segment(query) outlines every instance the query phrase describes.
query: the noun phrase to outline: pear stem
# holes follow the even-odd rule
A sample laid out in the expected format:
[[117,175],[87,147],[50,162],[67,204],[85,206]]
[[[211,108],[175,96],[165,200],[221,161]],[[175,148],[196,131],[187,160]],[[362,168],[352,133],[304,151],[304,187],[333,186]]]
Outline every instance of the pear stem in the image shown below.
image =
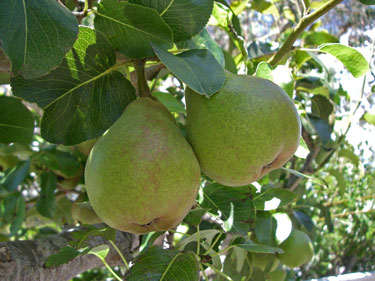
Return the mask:
[[151,94],[150,89],[147,82],[145,71],[145,60],[135,60],[134,62],[134,66],[136,74],[137,82],[137,90],[139,97],[151,97]]

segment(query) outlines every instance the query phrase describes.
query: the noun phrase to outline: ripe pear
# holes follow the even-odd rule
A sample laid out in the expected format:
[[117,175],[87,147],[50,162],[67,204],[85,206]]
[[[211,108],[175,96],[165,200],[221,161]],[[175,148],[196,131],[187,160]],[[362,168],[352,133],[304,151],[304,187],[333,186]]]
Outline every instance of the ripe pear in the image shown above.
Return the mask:
[[195,201],[200,181],[200,169],[198,161],[190,145],[182,135],[171,113],[159,102],[151,98],[145,97],[136,100],[129,104],[122,115],[97,142],[90,153],[86,166],[85,175],[86,190],[91,204],[98,216],[108,225],[119,230],[139,234],[155,231],[164,231],[176,226],[187,214]]
[[270,171],[281,167],[292,157],[299,144],[301,129],[300,119],[297,111],[291,99],[281,88],[269,80],[252,76],[226,73],[227,79],[222,89],[208,99],[187,87],[186,92],[187,118],[186,128],[187,138],[192,146],[199,161],[201,169],[207,176],[221,184],[229,186],[242,186],[258,180]]
[[280,244],[279,247],[284,250],[284,254],[278,254],[278,259],[279,257],[280,262],[291,268],[298,267],[310,261],[314,254],[314,249],[311,241],[309,237],[305,232],[295,229],[293,229],[289,237]]

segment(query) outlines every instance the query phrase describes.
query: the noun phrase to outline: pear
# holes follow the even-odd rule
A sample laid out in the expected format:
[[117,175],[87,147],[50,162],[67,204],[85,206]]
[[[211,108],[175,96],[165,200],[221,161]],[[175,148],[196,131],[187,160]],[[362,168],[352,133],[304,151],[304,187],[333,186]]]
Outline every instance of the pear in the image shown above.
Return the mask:
[[187,138],[193,148],[198,159],[202,170],[207,176],[221,184],[229,186],[242,186],[258,180],[271,170],[282,167],[293,155],[299,144],[301,129],[300,119],[297,111],[291,99],[280,87],[268,80],[257,77],[227,73],[227,79],[222,89],[208,99],[187,87],[186,92],[187,117],[186,126]]
[[279,248],[283,249],[284,253],[278,255],[279,260],[285,265],[292,268],[299,267],[304,264],[310,261],[313,257],[314,253],[314,249],[311,240],[308,235],[304,232],[296,229],[293,229],[291,233],[287,239],[282,242],[279,246]]
[[200,181],[200,169],[198,161],[190,145],[182,135],[171,113],[159,102],[151,98],[145,97],[134,101],[129,104],[121,116],[96,143],[91,151],[86,165],[85,174],[86,189],[91,205],[99,217],[107,224],[116,229],[137,234],[142,234],[153,231],[164,231],[176,226],[188,213],[195,201]]

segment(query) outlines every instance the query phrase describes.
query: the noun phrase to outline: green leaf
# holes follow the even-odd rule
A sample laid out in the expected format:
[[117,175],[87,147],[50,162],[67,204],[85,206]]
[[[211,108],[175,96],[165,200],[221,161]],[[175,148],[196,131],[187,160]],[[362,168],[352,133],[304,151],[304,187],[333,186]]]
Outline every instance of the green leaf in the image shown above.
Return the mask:
[[160,236],[165,234],[165,231],[162,231],[158,232],[150,232],[142,236],[142,239],[140,247],[140,251],[142,252],[148,249],[154,242]]
[[173,38],[175,42],[189,39],[201,31],[202,29],[207,23],[210,17],[213,7],[214,0],[160,0],[156,1],[148,0],[130,0],[129,2],[146,6],[151,8],[157,10],[161,17],[166,22],[173,32]]
[[238,187],[230,187],[221,185],[217,183],[213,183],[203,188],[204,200],[201,205],[204,208],[210,209],[210,212],[216,215],[220,214],[220,218],[224,221],[225,225],[224,226],[226,231],[230,231],[245,234],[251,229],[252,225],[255,221],[255,209],[250,196],[251,192],[250,187],[246,186]]
[[77,37],[78,31],[78,24],[74,15],[57,1],[43,0],[24,1],[20,0],[9,0],[5,1],[1,1],[0,10],[0,46],[5,52],[11,61],[13,74],[19,74],[28,79],[39,77],[46,74],[60,63],[64,56],[72,47]]
[[303,212],[298,210],[293,210],[293,214],[297,221],[302,225],[310,232],[312,231],[315,226],[315,225],[310,216],[309,216]]
[[70,261],[81,254],[81,252],[69,246],[65,246],[67,247],[60,248],[58,253],[49,256],[45,262],[45,267],[49,268],[57,266],[68,263]]
[[198,207],[191,210],[190,211],[186,216],[184,219],[184,222],[188,223],[186,224],[194,225],[196,226],[200,224],[202,220],[202,216],[209,210],[202,208]]
[[4,96],[0,96],[0,142],[7,144],[14,142],[22,144],[28,144],[32,141],[34,126],[34,121],[32,116],[29,110],[23,105],[19,99]]
[[74,241],[70,241],[70,245],[75,247],[76,248],[83,248],[87,246],[87,243],[92,236],[100,236],[108,240],[115,241],[115,237],[116,233],[114,229],[110,227],[104,226],[106,227],[99,227],[99,228],[93,225],[85,225],[85,228],[79,231],[74,232],[72,235],[74,239]]
[[56,209],[55,192],[57,184],[57,179],[55,174],[47,171],[42,173],[40,177],[41,179],[41,183],[40,185],[41,189],[36,205],[36,207],[39,213],[44,216],[52,218]]
[[336,57],[340,61],[341,61],[351,74],[356,78],[361,76],[367,73],[369,69],[369,64],[366,60],[362,54],[355,49],[351,47],[336,43],[326,43],[328,44],[323,44],[318,47],[319,50],[323,52],[328,53]]
[[44,111],[41,127],[41,136],[50,142],[71,145],[100,136],[120,116],[127,105],[135,99],[135,90],[129,81],[125,79],[120,72],[115,71],[116,67],[111,67],[115,64],[116,58],[115,51],[102,33],[87,27],[80,27],[79,37],[72,49],[65,57],[63,61],[57,68],[47,75],[33,80],[26,80],[19,76],[12,79],[12,88],[14,94],[28,101],[37,103]]
[[325,97],[321,95],[315,95],[315,96],[311,98],[311,110],[314,115],[318,116],[322,119],[329,123],[331,122],[330,117],[333,113],[334,109],[334,107],[331,101]]
[[182,113],[186,113],[186,112],[185,108],[181,102],[177,100],[175,96],[171,95],[170,93],[158,92],[154,92],[153,91],[152,96],[156,97],[158,101],[162,103],[169,111],[173,112]]
[[0,186],[1,186],[5,188],[10,192],[12,192],[16,189],[18,185],[20,185],[28,174],[30,166],[30,161],[22,161],[18,163],[17,164],[17,165],[10,170],[6,174],[0,181]]
[[344,195],[346,191],[346,181],[344,177],[343,173],[338,170],[333,169],[329,169],[328,172],[333,176],[334,176],[337,182],[337,184],[339,188],[340,195]]
[[293,96],[294,88],[294,81],[293,76],[289,68],[285,66],[281,65],[278,66],[274,69],[272,69],[270,65],[265,62],[262,62],[258,64],[255,75],[262,78],[267,79],[272,81],[279,86],[291,97]]
[[161,280],[166,281],[199,281],[198,273],[199,269],[197,261],[193,253],[184,253],[174,250],[165,250],[158,247],[155,246],[151,247],[145,252],[139,256],[125,277],[127,281],[157,281]]
[[281,188],[271,188],[263,192],[258,195],[258,193],[254,198],[254,204],[257,210],[263,210],[265,211],[274,210],[278,208],[282,207],[294,201],[297,197],[297,195],[291,191]]
[[74,225],[74,221],[71,214],[72,202],[68,198],[64,196],[56,202],[56,210],[54,214],[54,218],[53,219],[56,223],[61,224],[61,222],[72,225],[73,223]]
[[343,157],[347,159],[351,162],[356,166],[359,166],[360,161],[359,156],[355,154],[352,150],[344,148],[339,151],[339,157]]
[[213,55],[222,67],[226,66],[225,65],[225,61],[223,51],[222,49],[215,40],[214,41],[208,32],[207,29],[203,29],[201,32],[189,40],[176,43],[176,46],[180,49],[208,49]]
[[19,229],[20,229],[25,218],[25,201],[21,193],[20,194],[17,201],[17,206],[15,211],[16,215],[13,221],[10,226],[10,235],[12,236],[16,234]]
[[233,58],[228,52],[223,49],[222,50],[224,55],[225,63],[225,69],[231,72],[232,73],[237,74],[237,67],[235,62]]
[[270,212],[257,211],[257,216],[255,228],[255,232],[257,239],[261,244],[272,245],[276,245],[276,241],[275,237],[276,227],[277,222],[276,221],[272,216]]
[[184,52],[177,55],[174,55],[166,51],[159,46],[153,44],[153,47],[156,54],[163,63],[174,75],[185,83],[189,87],[195,91],[208,97],[220,90],[226,80],[224,70],[211,53],[205,49],[195,49]]
[[[208,245],[211,245],[214,238],[217,235],[222,232],[221,231],[217,229],[209,229],[207,230],[203,230],[199,232],[199,239],[200,241],[204,240]],[[198,234],[197,232],[185,238],[178,242],[178,243],[176,246],[176,248],[182,251],[184,250],[184,249],[189,243],[198,241]]]
[[375,0],[359,0],[362,4],[369,5],[375,5]]
[[281,254],[285,252],[281,249],[276,247],[273,247],[268,245],[264,245],[253,243],[252,241],[248,241],[248,242],[241,244],[236,244],[235,247],[239,247],[239,248],[243,249],[248,252],[263,253],[273,253],[271,254],[277,253]]
[[362,119],[366,121],[370,124],[375,125],[375,114],[372,114],[368,112],[366,112],[362,117]]
[[99,259],[104,260],[108,254],[110,249],[109,250],[109,246],[104,244],[105,245],[100,245],[93,248],[88,251],[87,253],[90,254],[97,256]]
[[51,146],[44,149],[34,155],[33,159],[32,159],[34,163],[38,163],[39,165],[43,165],[54,171],[58,171],[62,173],[65,177],[69,178],[73,177],[77,175],[81,166],[81,162],[77,157],[72,154],[68,152],[59,150],[55,146]]
[[168,26],[155,10],[126,2],[120,2],[116,0],[104,0],[99,3],[94,23],[96,29],[104,32],[115,48],[128,57],[135,58],[143,58],[155,55],[149,42],[156,42],[164,49],[168,49],[173,46],[172,33]]
[[[226,255],[223,267],[223,271],[226,275],[230,276],[233,281],[244,281],[249,280],[252,273],[250,261],[247,257],[247,252],[239,248],[233,247],[235,248],[230,249],[228,255]],[[227,278],[220,277],[219,280],[222,281],[227,281]]]
[[323,145],[327,145],[331,140],[331,136],[332,128],[329,123],[325,120],[319,117],[312,114],[307,114],[308,117],[315,130],[319,136],[323,144]]
[[306,46],[313,45],[320,45],[326,43],[339,43],[339,39],[335,36],[331,34],[324,31],[313,31],[315,32],[310,32],[304,39],[304,45],[308,45]]

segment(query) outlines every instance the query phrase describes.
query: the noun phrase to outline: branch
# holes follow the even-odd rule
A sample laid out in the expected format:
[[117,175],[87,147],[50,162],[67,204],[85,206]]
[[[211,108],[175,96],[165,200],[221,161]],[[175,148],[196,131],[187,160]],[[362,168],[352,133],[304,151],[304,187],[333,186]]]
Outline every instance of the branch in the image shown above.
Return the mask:
[[327,13],[330,10],[344,0],[330,0],[324,5],[318,9],[313,12],[314,13],[304,15],[293,31],[286,40],[282,46],[268,61],[269,65],[275,66],[292,48],[294,43],[305,29],[320,17]]
[[[94,255],[83,255],[76,258],[68,263],[57,267],[45,268],[44,263],[49,256],[58,252],[59,249],[66,246],[72,239],[72,232],[68,231],[64,231],[57,235],[49,238],[24,241],[13,241],[0,243],[0,280],[15,281],[36,281],[34,280],[47,281],[51,280],[58,281],[65,281],[70,280],[77,275],[90,269],[103,266],[102,262]],[[115,243],[128,261],[132,259],[131,252],[136,246],[136,240],[134,235],[127,233],[117,231]],[[104,244],[110,245],[110,251],[106,259],[109,265],[113,266],[122,264],[121,258],[108,241],[101,237],[95,236],[88,242],[92,247]]]

